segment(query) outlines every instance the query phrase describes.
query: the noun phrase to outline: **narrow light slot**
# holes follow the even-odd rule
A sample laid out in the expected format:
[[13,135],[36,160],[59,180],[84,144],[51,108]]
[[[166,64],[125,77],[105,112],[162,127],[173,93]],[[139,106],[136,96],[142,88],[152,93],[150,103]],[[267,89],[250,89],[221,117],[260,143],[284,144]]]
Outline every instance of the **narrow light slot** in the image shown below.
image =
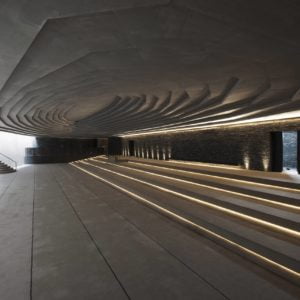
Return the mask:
[[172,124],[168,127],[158,127],[146,128],[142,130],[138,131],[139,130],[127,132],[118,135],[121,137],[132,137],[153,135],[169,133],[188,132],[201,131],[216,128],[214,129],[220,128],[224,129],[225,128],[233,128],[237,127],[239,128],[252,126],[272,124],[272,125],[285,123],[286,124],[299,122],[299,112],[295,112],[295,114],[289,118],[274,118],[269,120],[265,120],[268,118],[264,118],[248,119],[249,120],[231,122],[214,124],[207,125],[206,123],[196,123],[189,126],[181,125],[176,123]]

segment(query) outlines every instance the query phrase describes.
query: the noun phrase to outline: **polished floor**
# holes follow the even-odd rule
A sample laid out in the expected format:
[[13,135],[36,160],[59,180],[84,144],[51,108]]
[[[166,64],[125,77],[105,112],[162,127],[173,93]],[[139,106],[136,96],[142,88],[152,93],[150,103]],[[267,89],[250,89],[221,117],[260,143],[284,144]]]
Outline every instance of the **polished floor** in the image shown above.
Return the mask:
[[[300,291],[296,284],[227,248],[207,236],[189,228],[155,208],[159,207],[216,232],[251,248],[255,240],[257,252],[264,251],[280,263],[297,270],[299,243],[293,235],[297,229],[299,214],[295,211],[300,195],[291,181],[278,180],[279,187],[272,190],[271,185],[260,186],[258,192],[252,182],[233,181],[242,179],[231,175],[219,182],[216,173],[204,171],[200,174],[183,174],[183,170],[159,169],[154,166],[137,165],[141,162],[127,162],[112,164],[103,158],[79,162],[72,165],[64,164],[27,166],[12,174],[0,175],[0,300],[36,299],[210,299],[299,299]],[[280,230],[274,232],[269,228],[260,228],[261,224],[255,224],[209,206],[207,202],[270,223],[274,221],[279,226],[290,230],[291,236],[283,238]],[[203,203],[193,203],[183,196],[200,199]],[[155,176],[154,173],[184,180],[180,182],[171,178]],[[273,250],[272,254],[263,243],[264,238]],[[245,235],[246,242],[239,240],[239,235]]]

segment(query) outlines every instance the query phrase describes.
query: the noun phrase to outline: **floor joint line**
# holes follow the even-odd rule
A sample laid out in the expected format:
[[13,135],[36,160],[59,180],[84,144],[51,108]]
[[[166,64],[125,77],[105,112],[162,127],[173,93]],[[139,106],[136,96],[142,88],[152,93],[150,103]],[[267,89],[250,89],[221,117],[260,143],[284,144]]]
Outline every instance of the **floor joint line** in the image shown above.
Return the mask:
[[[88,229],[79,215],[72,203],[69,197],[64,190],[62,186],[56,178],[57,177],[53,176],[54,179],[60,188],[66,200],[70,206],[74,213],[77,218],[87,233],[92,242],[110,270],[120,286],[123,291],[128,299],[131,300],[131,298],[128,293],[121,281],[104,255],[101,250],[97,243]],[[51,170],[52,175],[54,175],[54,174]]]

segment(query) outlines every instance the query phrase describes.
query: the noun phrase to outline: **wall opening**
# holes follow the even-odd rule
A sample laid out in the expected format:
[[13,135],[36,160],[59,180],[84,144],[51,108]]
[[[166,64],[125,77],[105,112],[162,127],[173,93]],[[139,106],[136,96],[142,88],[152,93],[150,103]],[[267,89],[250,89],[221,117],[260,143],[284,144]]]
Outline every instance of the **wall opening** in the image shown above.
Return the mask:
[[300,175],[300,131],[298,131],[298,158],[297,156],[298,164],[298,172]]
[[291,131],[285,131],[287,132],[283,132],[283,171],[288,172],[296,172],[297,170],[297,153],[298,151],[297,132]]
[[274,172],[282,172],[283,168],[283,136],[282,132],[271,132],[271,170]]
[[135,141],[131,140],[129,142],[129,156],[135,156],[135,147],[134,142]]
[[[0,132],[0,153],[2,153],[17,162],[18,166],[22,166],[25,162],[26,150],[26,148],[31,147],[35,147],[36,145],[36,138],[31,136],[20,135],[11,133],[4,132]],[[7,160],[4,156],[0,156],[0,161],[4,161],[2,162],[9,164],[12,162],[8,159]]]

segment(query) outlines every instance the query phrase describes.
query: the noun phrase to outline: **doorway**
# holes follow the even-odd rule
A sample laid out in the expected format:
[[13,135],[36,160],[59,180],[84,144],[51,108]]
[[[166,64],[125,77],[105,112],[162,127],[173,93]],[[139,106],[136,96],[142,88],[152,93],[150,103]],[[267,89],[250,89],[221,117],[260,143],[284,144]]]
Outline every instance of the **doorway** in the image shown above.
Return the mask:
[[283,171],[286,172],[296,173],[297,172],[298,164],[297,159],[298,153],[297,155],[298,149],[298,139],[297,132],[295,131],[287,131],[283,132],[282,140],[283,146]]
[[129,140],[129,144],[128,142],[129,146],[129,156],[134,156],[135,154],[134,149],[135,151],[135,147],[134,142],[133,140]]

